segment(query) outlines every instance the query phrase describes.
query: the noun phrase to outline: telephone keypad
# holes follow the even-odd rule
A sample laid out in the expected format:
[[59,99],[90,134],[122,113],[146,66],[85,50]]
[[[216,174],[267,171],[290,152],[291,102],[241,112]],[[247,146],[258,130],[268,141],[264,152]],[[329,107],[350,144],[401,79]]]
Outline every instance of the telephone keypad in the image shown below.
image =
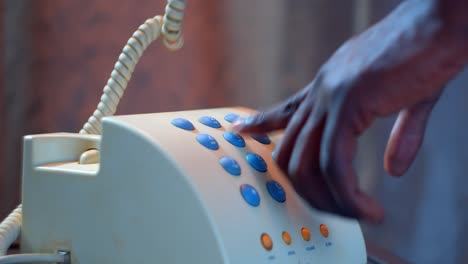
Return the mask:
[[271,142],[270,138],[266,135],[262,134],[252,134],[251,137],[256,140],[256,141],[265,145],[267,145],[271,143]]
[[223,134],[223,135],[226,140],[233,145],[237,147],[245,147],[245,142],[243,138],[243,137],[238,134],[231,131],[228,131]]
[[266,185],[269,193],[273,199],[280,203],[284,203],[286,200],[286,194],[283,188],[280,183],[274,180],[270,180],[272,181],[268,181]]
[[174,118],[171,123],[175,126],[182,129],[190,131],[195,129],[194,125],[188,120],[184,118]]
[[211,150],[216,150],[220,147],[219,146],[216,140],[211,136],[207,134],[199,134],[197,137],[197,141],[202,145]]
[[256,170],[260,172],[266,172],[267,170],[267,165],[265,161],[260,155],[254,153],[250,153],[246,155],[246,159],[251,166]]
[[233,113],[229,113],[231,114],[228,114],[224,116],[224,120],[225,120],[230,123],[234,122],[235,120],[239,118],[239,115]]
[[235,159],[232,158],[227,156],[223,156],[219,161],[219,162],[224,169],[229,173],[234,176],[239,176],[241,173],[241,168],[240,166]]
[[257,190],[252,186],[248,184],[242,184],[240,187],[240,191],[242,196],[247,203],[252,206],[255,207],[259,206],[260,202],[260,196]]
[[214,117],[208,116],[203,116],[199,118],[199,122],[207,126],[214,128],[221,128],[221,125],[218,120],[217,121]]

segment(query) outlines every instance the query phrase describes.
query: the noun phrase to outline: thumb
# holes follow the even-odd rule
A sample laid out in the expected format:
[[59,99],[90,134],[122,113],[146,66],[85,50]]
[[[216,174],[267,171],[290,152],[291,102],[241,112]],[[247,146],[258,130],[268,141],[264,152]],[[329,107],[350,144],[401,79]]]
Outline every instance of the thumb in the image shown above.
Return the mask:
[[400,176],[406,172],[414,160],[419,149],[423,141],[426,125],[433,108],[438,98],[437,98],[428,102],[421,103],[401,111],[395,123],[391,133],[390,138],[387,144],[384,161],[385,170],[390,174],[396,176]]
[[268,110],[263,112],[259,112],[248,117],[244,119],[239,119],[233,122],[232,129],[236,131],[250,133],[266,133],[271,131],[285,128],[293,114],[294,114],[305,97],[308,89],[306,88],[295,94],[276,106]]

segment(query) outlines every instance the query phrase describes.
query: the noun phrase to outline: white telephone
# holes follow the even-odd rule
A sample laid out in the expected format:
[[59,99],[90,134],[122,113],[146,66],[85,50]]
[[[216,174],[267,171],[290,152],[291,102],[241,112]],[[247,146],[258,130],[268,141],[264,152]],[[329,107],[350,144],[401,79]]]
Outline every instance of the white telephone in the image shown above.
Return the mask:
[[[29,136],[25,138],[22,248],[28,252],[67,250],[71,252],[72,263],[277,263],[340,263],[366,263],[365,245],[358,223],[318,212],[311,208],[296,194],[286,178],[272,160],[271,153],[278,137],[239,135],[228,130],[230,117],[236,115],[244,116],[251,111],[240,108],[218,109],[111,117],[104,119],[102,136],[71,134],[52,134]],[[100,163],[78,164],[80,154],[90,148],[98,148],[101,154]]]
[[[238,135],[228,128],[235,117],[248,115],[252,110],[238,107],[166,113],[105,117],[113,114],[139,58],[149,43],[158,37],[161,29],[167,47],[180,48],[183,42],[180,33],[185,1],[169,0],[165,16],[147,20],[127,43],[104,90],[104,94],[98,108],[79,134],[65,133],[26,136],[24,141],[21,245],[23,253],[43,253],[29,256],[29,261],[90,264],[101,263],[202,263],[207,264],[272,263],[325,263],[346,264],[367,263],[364,239],[358,222],[317,211],[301,199],[272,159],[271,154],[281,135]],[[20,214],[18,210],[2,224],[8,226],[0,234],[10,232],[17,227]],[[0,264],[20,262],[18,258],[6,256],[0,258]],[[61,257],[53,259],[55,252],[61,252]]]

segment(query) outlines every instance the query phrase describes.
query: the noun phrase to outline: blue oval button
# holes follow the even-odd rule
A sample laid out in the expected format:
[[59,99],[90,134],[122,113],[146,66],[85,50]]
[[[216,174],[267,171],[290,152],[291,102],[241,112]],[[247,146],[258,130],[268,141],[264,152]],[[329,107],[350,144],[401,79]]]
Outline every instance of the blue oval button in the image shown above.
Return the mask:
[[240,186],[240,191],[242,196],[247,203],[252,206],[257,207],[260,203],[260,197],[256,189],[252,186],[248,184],[244,184]]
[[252,134],[251,137],[257,141],[263,144],[267,145],[271,143],[271,142],[270,138],[266,135],[262,134]]
[[283,203],[286,201],[286,194],[283,188],[279,182],[272,180],[267,182],[267,189],[272,198],[278,202]]
[[239,115],[232,113],[225,115],[224,118],[227,122],[231,123],[235,121],[235,120],[239,118]]
[[262,172],[266,172],[267,170],[267,165],[263,158],[260,155],[252,153],[250,153],[246,155],[246,158],[248,162],[252,167],[258,171]]
[[215,128],[220,128],[221,126],[221,125],[218,120],[210,116],[201,116],[203,117],[199,118],[199,122],[210,127]]
[[220,159],[219,162],[221,165],[226,171],[232,175],[237,176],[239,176],[241,173],[241,169],[238,163],[233,158],[225,156]]
[[173,125],[179,128],[186,130],[193,130],[195,129],[192,123],[186,119],[182,118],[176,118],[171,121],[171,122]]
[[211,136],[207,134],[199,134],[197,137],[197,141],[204,146],[209,149],[213,150],[217,150],[219,146],[218,145],[217,141]]
[[226,140],[235,146],[240,147],[245,147],[245,142],[243,138],[238,134],[231,131],[228,131],[223,134],[223,135]]

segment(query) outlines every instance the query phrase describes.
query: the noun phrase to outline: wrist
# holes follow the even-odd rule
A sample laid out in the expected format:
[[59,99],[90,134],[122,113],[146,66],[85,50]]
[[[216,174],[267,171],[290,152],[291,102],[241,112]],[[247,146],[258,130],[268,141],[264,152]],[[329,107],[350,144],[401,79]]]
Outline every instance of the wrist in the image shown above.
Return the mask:
[[468,49],[466,49],[466,45],[468,45],[468,16],[466,15],[468,12],[468,3],[464,0],[430,0],[430,8],[428,9],[427,20],[438,25],[437,33],[434,36],[434,41],[438,43],[443,48],[448,48],[452,49],[453,53],[464,59],[466,61],[468,61]]

